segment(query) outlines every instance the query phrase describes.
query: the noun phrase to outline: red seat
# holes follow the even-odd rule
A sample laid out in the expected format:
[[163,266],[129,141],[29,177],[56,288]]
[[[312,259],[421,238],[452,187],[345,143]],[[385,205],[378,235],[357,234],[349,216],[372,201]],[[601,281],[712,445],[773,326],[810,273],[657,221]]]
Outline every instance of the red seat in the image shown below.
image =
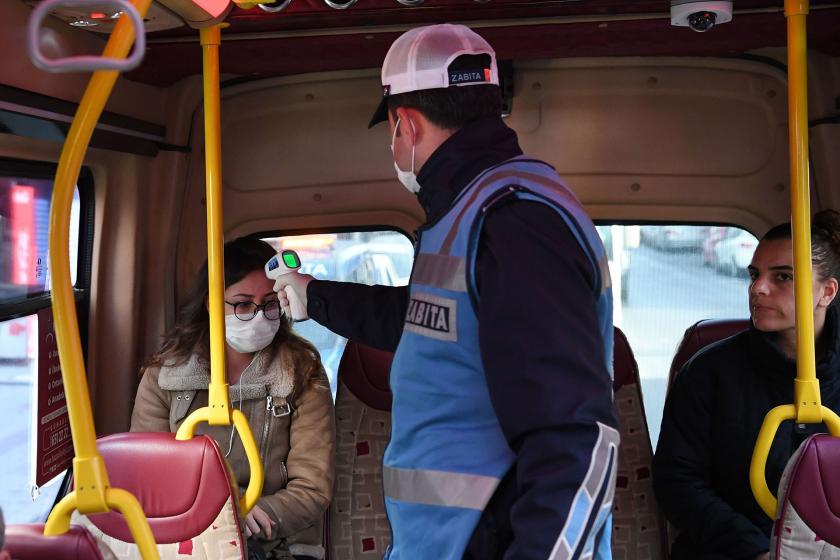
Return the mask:
[[391,533],[385,510],[382,486],[382,460],[390,435],[392,399],[388,381],[392,354],[348,341],[338,369],[338,387],[335,406],[337,435],[336,474],[334,497],[329,510],[330,536],[328,546],[330,558],[342,560],[379,560],[390,543]]
[[669,374],[668,387],[672,384],[675,377],[684,364],[700,350],[713,343],[736,334],[749,328],[749,319],[713,319],[711,320],[702,320],[689,327],[686,331],[672,362]]
[[779,506],[774,527],[771,547],[775,548],[775,558],[782,560],[806,558],[840,558],[840,480],[837,475],[840,465],[840,439],[826,434],[817,434],[806,439],[788,463],[781,481],[779,491]]
[[43,536],[44,524],[21,524],[6,526],[5,548],[14,560],[101,560],[105,558],[97,545],[96,541],[88,531],[82,527],[73,524],[68,532],[62,535],[51,537]]
[[[390,541],[390,528],[385,514],[382,490],[381,463],[390,430],[391,395],[388,380],[392,354],[367,347],[348,341],[339,368],[339,386],[336,400],[337,442],[338,446],[335,496],[330,509],[330,557],[345,560],[379,559]],[[665,559],[667,552],[663,520],[654,498],[650,474],[652,453],[639,384],[638,368],[628,343],[622,332],[615,329],[614,384],[622,441],[619,456],[618,475],[613,524],[613,554],[616,559],[649,560]]]
[[379,350],[349,341],[347,342],[339,367],[339,380],[362,401],[367,405],[377,410],[390,411],[392,404],[392,397],[389,382],[389,374],[393,353]]
[[[197,436],[187,441],[177,441],[172,433],[123,433],[100,438],[97,445],[106,465],[111,485],[131,492],[139,501],[147,517],[163,558],[188,556],[194,559],[245,558],[244,540],[240,528],[238,508],[238,489],[230,469],[214,440],[207,436]],[[118,558],[139,558],[139,553],[122,515],[114,511],[86,516],[74,513],[74,523],[82,524],[99,540],[106,543]]]
[[614,400],[618,416],[621,440],[613,510],[612,556],[617,560],[658,560],[667,558],[667,544],[664,518],[659,510],[654,494],[651,475],[652,451],[640,384],[638,367],[626,337],[620,329],[614,328]]

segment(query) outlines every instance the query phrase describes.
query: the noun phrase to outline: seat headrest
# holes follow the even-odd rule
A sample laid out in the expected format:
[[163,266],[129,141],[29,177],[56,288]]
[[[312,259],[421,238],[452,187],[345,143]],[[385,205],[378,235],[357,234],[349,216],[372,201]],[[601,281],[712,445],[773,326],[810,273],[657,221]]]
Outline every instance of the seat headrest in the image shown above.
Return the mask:
[[392,397],[389,384],[389,374],[393,353],[379,350],[350,341],[348,341],[343,353],[338,372],[338,378],[354,395],[368,406],[377,410],[390,411],[392,404]]
[[622,386],[638,383],[638,366],[625,335],[618,327],[614,327],[614,369],[613,390],[618,391]]
[[819,538],[836,547],[840,547],[840,478],[836,475],[840,469],[840,439],[827,434],[819,434],[810,437],[804,442],[795,458],[796,462],[786,481],[787,489],[780,490],[784,495],[781,519],[786,519],[785,508],[792,504],[801,519]]
[[[179,542],[190,539],[207,529],[232,495],[231,473],[214,440],[207,436],[198,436],[186,441],[176,441],[173,433],[121,433],[97,439],[97,445],[106,465],[111,485],[129,491],[138,499],[146,514],[156,540],[159,544]],[[123,516],[116,512],[88,515],[89,521],[106,534],[126,542],[134,542]]]
[[694,356],[698,351],[715,342],[725,339],[749,328],[749,319],[714,319],[699,321],[687,329],[675,355],[670,368],[668,385],[671,385],[676,375],[686,362]]
[[49,537],[43,536],[44,524],[19,524],[6,526],[5,548],[15,560],[39,560],[43,559],[58,560],[101,560],[103,557],[93,537],[86,529],[74,525],[63,535]]

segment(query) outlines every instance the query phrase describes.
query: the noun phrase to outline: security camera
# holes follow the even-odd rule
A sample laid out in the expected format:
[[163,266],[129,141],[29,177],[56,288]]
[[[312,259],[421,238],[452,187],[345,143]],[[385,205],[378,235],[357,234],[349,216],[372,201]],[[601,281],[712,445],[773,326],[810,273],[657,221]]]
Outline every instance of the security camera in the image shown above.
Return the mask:
[[697,32],[704,32],[719,24],[726,23],[732,20],[733,14],[732,1],[710,1],[688,0],[671,0],[671,25],[676,26],[688,27]]

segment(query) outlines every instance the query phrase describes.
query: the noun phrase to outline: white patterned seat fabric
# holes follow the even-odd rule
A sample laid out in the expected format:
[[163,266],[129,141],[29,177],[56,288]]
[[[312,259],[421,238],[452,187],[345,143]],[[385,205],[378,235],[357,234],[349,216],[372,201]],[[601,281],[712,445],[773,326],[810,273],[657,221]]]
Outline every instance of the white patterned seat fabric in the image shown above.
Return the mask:
[[617,327],[615,331],[614,366],[614,400],[618,415],[621,440],[613,512],[612,557],[617,560],[662,560],[668,557],[664,517],[659,510],[654,493],[651,474],[652,451],[642,397],[637,364],[624,334]]
[[385,511],[382,487],[382,459],[390,436],[391,420],[391,399],[388,378],[392,354],[356,344],[349,340],[345,349],[339,369],[339,384],[336,401],[337,446],[336,479],[333,500],[330,507],[329,560],[380,560],[391,541],[391,532]]

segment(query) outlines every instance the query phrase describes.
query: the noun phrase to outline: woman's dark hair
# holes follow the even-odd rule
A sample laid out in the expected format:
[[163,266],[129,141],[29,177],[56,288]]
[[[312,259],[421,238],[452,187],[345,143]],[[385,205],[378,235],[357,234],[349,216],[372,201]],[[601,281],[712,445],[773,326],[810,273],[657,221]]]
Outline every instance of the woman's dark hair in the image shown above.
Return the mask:
[[[812,263],[821,279],[834,278],[840,282],[840,213],[834,210],[826,209],[815,214],[812,219],[811,227]],[[792,239],[790,222],[772,227],[760,240]],[[835,298],[833,304],[840,300],[840,298]]]
[[[162,367],[165,363],[177,365],[187,362],[194,353],[209,362],[209,315],[206,304],[209,293],[208,266],[206,260],[196,276],[177,315],[174,326],[164,335],[162,348],[144,364],[143,371],[149,367]],[[281,325],[271,345],[274,353],[282,346],[291,360],[290,365],[295,377],[295,387],[314,386],[329,387],[317,350],[312,344],[293,332],[286,317],[281,314]],[[232,286],[253,271],[263,271],[265,263],[277,252],[267,243],[257,238],[243,237],[224,244],[224,276],[225,286]]]

